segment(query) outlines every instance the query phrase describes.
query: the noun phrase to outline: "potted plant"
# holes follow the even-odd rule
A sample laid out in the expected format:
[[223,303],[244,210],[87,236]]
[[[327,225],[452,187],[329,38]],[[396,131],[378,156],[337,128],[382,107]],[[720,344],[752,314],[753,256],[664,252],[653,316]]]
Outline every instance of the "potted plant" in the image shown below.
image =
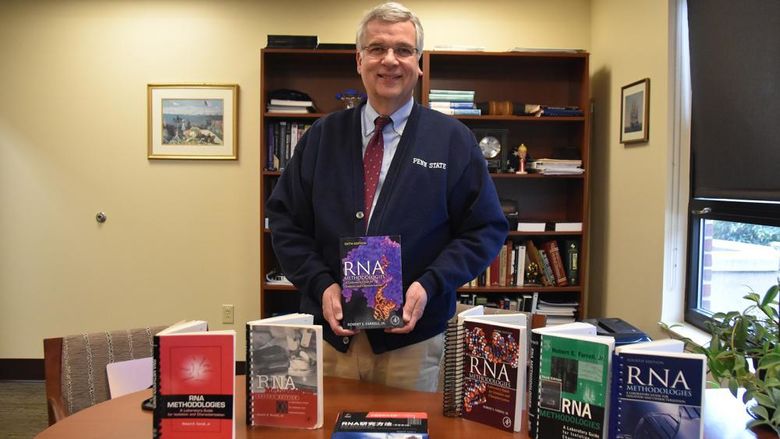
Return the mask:
[[686,339],[691,350],[704,354],[707,358],[709,372],[717,385],[727,385],[731,393],[737,398],[740,387],[745,389],[742,399],[752,419],[748,424],[749,428],[771,428],[776,434],[780,434],[780,351],[778,336],[780,322],[778,318],[778,292],[780,288],[780,279],[778,283],[770,287],[763,296],[752,291],[743,298],[751,303],[743,311],[720,312],[713,315],[707,326],[712,336],[708,346],[699,346]]

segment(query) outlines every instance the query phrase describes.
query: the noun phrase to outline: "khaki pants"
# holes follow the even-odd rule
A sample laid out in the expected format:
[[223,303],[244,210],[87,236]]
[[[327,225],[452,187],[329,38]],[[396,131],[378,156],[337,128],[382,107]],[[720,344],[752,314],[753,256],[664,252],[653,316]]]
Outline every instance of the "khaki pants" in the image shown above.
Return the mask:
[[378,383],[393,387],[414,390],[432,392],[437,390],[439,379],[439,368],[442,356],[444,335],[440,334],[431,338],[415,344],[380,354],[374,354],[367,337],[363,331],[353,337],[348,351],[344,353],[339,352],[328,343],[324,343],[324,375],[355,379]]

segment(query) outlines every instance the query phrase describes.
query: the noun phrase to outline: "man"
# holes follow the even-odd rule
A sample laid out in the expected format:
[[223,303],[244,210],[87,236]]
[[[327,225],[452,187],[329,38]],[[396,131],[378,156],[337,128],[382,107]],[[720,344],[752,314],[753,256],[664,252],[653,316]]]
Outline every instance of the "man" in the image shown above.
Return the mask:
[[[454,119],[414,103],[413,92],[421,73],[419,62],[423,47],[423,30],[417,16],[399,3],[385,3],[366,13],[357,31],[357,68],[367,93],[367,102],[355,108],[333,113],[315,122],[303,137],[267,203],[274,250],[286,276],[301,292],[301,311],[314,314],[317,322],[322,323],[326,340],[324,373],[377,382],[396,387],[429,391],[436,390],[445,328],[455,309],[456,289],[482,272],[498,252],[507,235],[507,225],[484,160],[468,127]],[[401,235],[404,286],[403,327],[383,330],[350,331],[342,327],[339,238],[366,235]],[[381,130],[384,147],[378,151],[370,143],[378,116],[389,116],[390,120]],[[382,165],[362,166],[375,158],[380,159]],[[375,191],[365,182],[377,179]]]

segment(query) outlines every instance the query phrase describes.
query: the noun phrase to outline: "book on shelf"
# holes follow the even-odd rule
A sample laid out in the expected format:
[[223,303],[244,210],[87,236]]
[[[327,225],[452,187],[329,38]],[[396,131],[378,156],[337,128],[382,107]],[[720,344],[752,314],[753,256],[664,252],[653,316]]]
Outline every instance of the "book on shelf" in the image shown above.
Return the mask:
[[582,232],[582,222],[555,222],[554,225],[554,231],[559,232]]
[[472,101],[443,101],[437,101],[428,103],[431,109],[441,109],[439,108],[448,109],[476,109],[476,104]]
[[556,240],[549,240],[544,242],[541,246],[548,258],[555,285],[560,286],[568,286],[568,282],[562,256]]
[[266,108],[268,113],[286,113],[305,114],[310,113],[309,108],[305,107],[298,106],[280,105],[268,104]]
[[402,311],[403,297],[401,256],[402,257],[400,235],[383,235],[379,236],[345,237],[341,239],[340,244],[343,323],[344,328],[353,330],[394,327],[403,327]]
[[305,100],[283,99],[275,99],[273,98],[269,100],[269,105],[280,106],[284,106],[301,107],[306,108],[315,106],[311,100]]
[[536,433],[537,415],[539,404],[539,391],[540,353],[542,338],[547,334],[570,334],[588,336],[595,336],[597,332],[597,328],[593,325],[581,322],[574,322],[566,324],[541,328],[536,328],[531,330],[529,349],[528,401],[528,429],[529,437],[535,437]]
[[434,107],[430,107],[434,110],[440,112],[444,114],[458,116],[458,115],[467,116],[478,116],[482,114],[480,109],[466,108],[454,108]]
[[571,285],[578,285],[579,281],[579,276],[578,263],[580,244],[579,240],[567,240],[564,242],[565,250],[565,266],[568,283]]
[[366,439],[370,438],[405,439],[413,438],[418,439],[428,439],[428,427],[427,412],[408,412],[386,411],[362,412],[344,411],[339,413],[330,439]]
[[541,107],[542,111],[541,116],[554,117],[580,117],[584,116],[583,110],[576,106],[567,106],[563,107],[557,106],[550,106],[542,105]]
[[153,336],[154,390],[153,435],[154,439],[182,439],[195,437],[213,439],[231,439],[235,437],[235,330],[207,331],[206,321],[186,321],[177,323]]
[[445,89],[431,89],[428,94],[439,95],[465,95],[473,97],[475,96],[475,90],[467,90]]
[[[526,269],[528,269],[531,264],[535,264],[537,268],[538,274],[538,279],[542,286],[552,286],[552,285],[544,270],[544,264],[541,255],[541,253],[532,240],[528,240],[526,243],[526,250],[528,257],[529,262]],[[529,272],[532,270],[528,270]]]
[[513,276],[513,285],[516,287],[522,287],[525,283],[525,276],[526,244],[515,243],[513,251],[513,267],[514,271]]
[[608,407],[611,372],[611,364],[615,341],[612,337],[590,335],[596,328],[585,330],[586,334],[580,334],[568,330],[564,331],[557,329],[578,324],[574,322],[567,325],[553,326],[536,330],[538,355],[534,366],[538,371],[538,378],[535,382],[536,388],[534,392],[536,400],[534,408],[535,429],[532,433],[535,438],[606,438],[608,431]]
[[706,357],[701,354],[684,352],[684,343],[679,340],[666,339],[626,345],[617,347],[613,357],[610,421],[610,437],[622,439],[648,437],[672,437],[676,439],[699,439],[703,437],[702,413],[706,374]]
[[324,410],[323,399],[323,356],[322,326],[313,324],[313,316],[309,314],[294,313],[247,322],[246,327],[246,360],[247,364],[246,395],[246,424],[253,426],[263,426],[314,429],[322,427]]

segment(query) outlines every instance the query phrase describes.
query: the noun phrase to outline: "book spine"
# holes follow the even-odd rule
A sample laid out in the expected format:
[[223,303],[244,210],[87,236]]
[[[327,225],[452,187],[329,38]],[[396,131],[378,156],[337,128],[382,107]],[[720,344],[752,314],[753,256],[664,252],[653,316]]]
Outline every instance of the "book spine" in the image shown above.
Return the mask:
[[608,424],[608,438],[617,438],[620,431],[620,422],[622,406],[619,402],[619,397],[623,385],[622,372],[622,357],[615,353],[613,353],[612,362],[612,380],[610,388],[610,399],[609,399],[611,407],[608,415],[609,419]]
[[246,327],[246,352],[245,359],[246,363],[245,380],[246,392],[245,390],[246,417],[246,424],[251,426],[254,418],[253,401],[251,387],[252,377],[254,376],[253,369],[252,353],[251,332],[251,326],[247,324]]
[[523,286],[525,282],[526,250],[526,245],[517,245],[515,249],[516,250],[515,267],[516,273],[514,285],[517,287]]
[[455,321],[450,321],[445,333],[444,346],[443,371],[443,415],[449,417],[460,417],[462,413],[463,378],[462,367],[463,328]]
[[566,266],[567,280],[570,285],[578,285],[579,279],[578,265],[579,251],[579,243],[575,240],[566,241],[566,256],[567,262]]
[[547,281],[550,286],[555,286],[556,284],[555,278],[552,270],[549,258],[546,251],[539,249],[539,253],[542,263],[544,276],[546,277]]
[[556,285],[559,286],[567,286],[568,282],[563,262],[557,242],[554,240],[545,242],[544,247],[547,253]]
[[529,361],[528,366],[529,370],[528,377],[528,399],[529,403],[528,416],[528,435],[532,438],[536,438],[536,433],[539,398],[539,368],[541,339],[542,335],[532,331],[529,347]]
[[274,133],[274,123],[270,123],[267,128],[267,146],[266,169],[270,171],[275,170],[274,163],[274,142],[275,138]]
[[152,370],[153,374],[153,390],[152,395],[153,417],[153,439],[160,439],[162,434],[160,427],[161,427],[162,415],[162,408],[157,403],[160,396],[160,381],[161,377],[160,368],[160,337],[156,335],[153,338],[152,354],[153,356],[153,366]]

